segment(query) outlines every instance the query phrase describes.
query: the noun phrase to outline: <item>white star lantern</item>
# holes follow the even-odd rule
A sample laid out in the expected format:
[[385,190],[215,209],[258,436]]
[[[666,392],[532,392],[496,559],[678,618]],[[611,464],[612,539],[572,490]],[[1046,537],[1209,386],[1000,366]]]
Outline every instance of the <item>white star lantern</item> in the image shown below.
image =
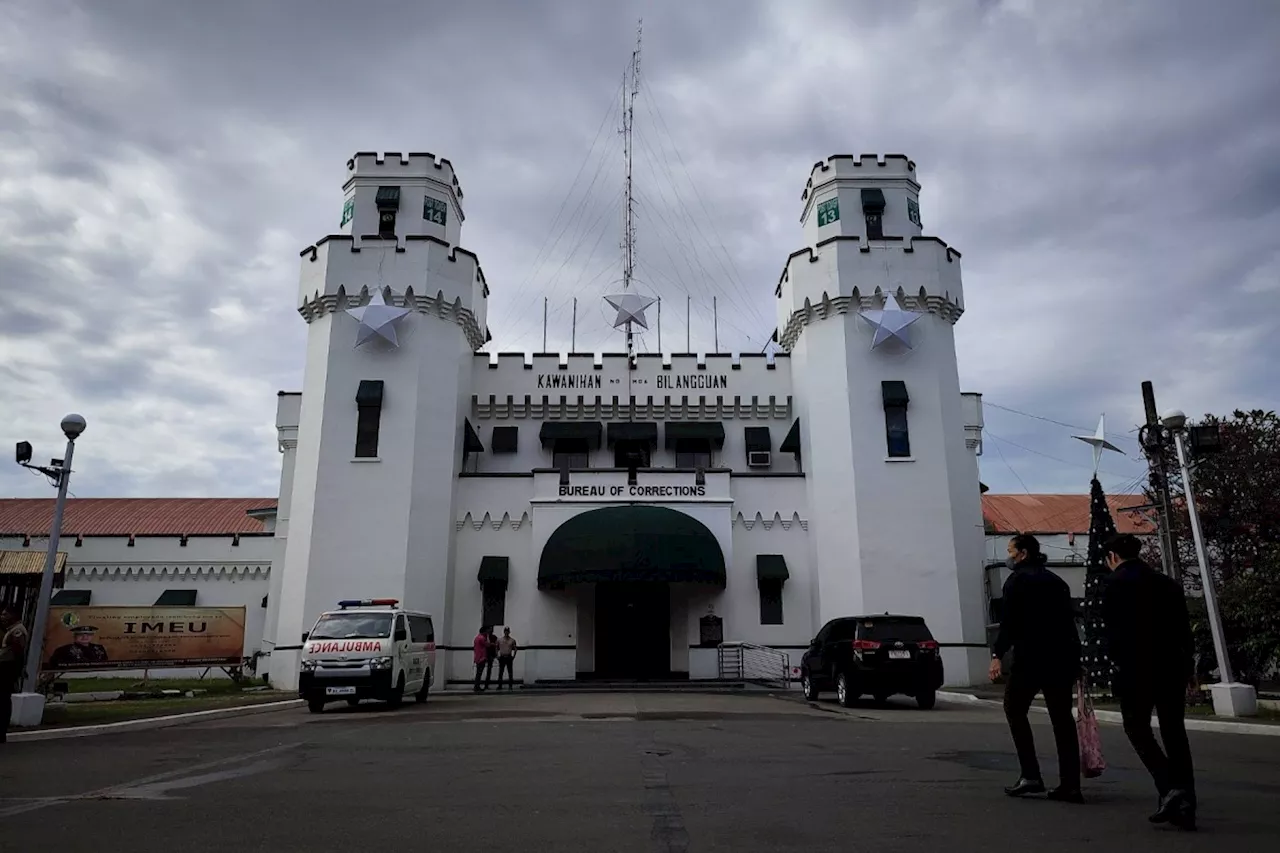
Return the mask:
[[605,296],[605,301],[618,312],[613,325],[615,329],[632,322],[636,323],[644,329],[649,329],[643,312],[656,302],[655,298],[642,296],[633,292],[627,292],[617,295]]
[[859,315],[873,325],[875,332],[872,344],[874,350],[890,340],[896,340],[908,349],[912,349],[909,328],[912,324],[921,318],[922,314],[901,309],[892,293],[885,293],[884,309],[871,309],[859,311]]
[[1106,439],[1105,428],[1105,414],[1100,417],[1095,433],[1091,436],[1077,435],[1071,436],[1093,446],[1094,470],[1094,477],[1097,475],[1102,451],[1107,450],[1124,454],[1122,450],[1111,443]]
[[386,304],[382,291],[378,289],[373,294],[366,305],[357,308],[345,309],[347,313],[360,323],[355,344],[356,349],[375,337],[380,338],[394,347],[398,347],[398,341],[394,324],[413,311],[408,308],[401,308]]

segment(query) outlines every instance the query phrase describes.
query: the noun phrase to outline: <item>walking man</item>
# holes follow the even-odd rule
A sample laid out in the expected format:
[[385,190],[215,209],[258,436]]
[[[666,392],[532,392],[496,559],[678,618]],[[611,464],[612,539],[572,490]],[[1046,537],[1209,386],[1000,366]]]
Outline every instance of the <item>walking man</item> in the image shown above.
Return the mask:
[[[1192,758],[1185,727],[1185,691],[1194,674],[1194,643],[1184,591],[1177,582],[1153,569],[1140,559],[1141,543],[1134,535],[1120,534],[1108,541],[1106,560],[1112,574],[1104,591],[1103,606],[1109,656],[1115,668],[1112,685],[1120,700],[1124,729],[1133,747],[1152,776],[1158,791],[1157,811],[1149,818],[1152,823],[1170,823],[1185,829],[1195,829],[1196,799]],[[1164,750],[1157,742],[1150,726],[1153,709],[1158,717]]]
[[502,690],[503,673],[506,673],[508,681],[508,689],[513,690],[514,686],[513,666],[514,658],[518,650],[518,645],[515,638],[511,636],[511,631],[510,627],[504,627],[503,637],[498,640],[498,659],[499,665],[498,690]]
[[1046,792],[1036,753],[1034,738],[1028,715],[1035,695],[1043,693],[1057,745],[1060,785],[1047,793],[1050,799],[1082,803],[1079,743],[1072,711],[1072,689],[1081,672],[1081,645],[1068,584],[1047,569],[1037,538],[1026,534],[1013,537],[1007,545],[1008,565],[1013,571],[1003,587],[1003,615],[989,673],[993,682],[1003,675],[1002,659],[1012,650],[1013,660],[1004,694],[1004,709],[1021,766],[1020,779],[1004,792],[1013,798]]
[[22,676],[26,657],[28,632],[22,622],[18,612],[13,606],[5,606],[0,612],[0,743],[7,742],[7,731],[12,717],[12,694]]

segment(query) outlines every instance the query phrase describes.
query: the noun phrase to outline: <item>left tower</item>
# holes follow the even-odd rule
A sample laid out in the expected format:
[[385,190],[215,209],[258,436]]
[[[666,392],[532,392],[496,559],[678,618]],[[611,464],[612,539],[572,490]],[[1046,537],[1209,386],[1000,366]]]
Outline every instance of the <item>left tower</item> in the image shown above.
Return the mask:
[[486,342],[487,287],[476,256],[457,247],[463,215],[462,192],[450,161],[425,153],[358,153],[349,160],[338,232],[302,250],[298,310],[309,326],[292,483],[281,483],[290,496],[289,530],[275,598],[270,673],[273,686],[296,688],[301,637],[319,613],[344,598],[390,597],[434,615],[437,635],[446,635],[453,560],[454,505],[470,389],[472,354]]

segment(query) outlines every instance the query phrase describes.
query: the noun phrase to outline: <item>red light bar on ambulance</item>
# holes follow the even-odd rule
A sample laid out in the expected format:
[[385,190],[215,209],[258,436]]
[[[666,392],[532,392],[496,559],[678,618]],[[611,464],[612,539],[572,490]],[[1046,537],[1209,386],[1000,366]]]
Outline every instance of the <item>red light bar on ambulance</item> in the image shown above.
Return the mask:
[[380,599],[344,600],[338,601],[338,606],[343,609],[350,607],[388,606],[393,607],[399,603],[397,599],[384,598]]

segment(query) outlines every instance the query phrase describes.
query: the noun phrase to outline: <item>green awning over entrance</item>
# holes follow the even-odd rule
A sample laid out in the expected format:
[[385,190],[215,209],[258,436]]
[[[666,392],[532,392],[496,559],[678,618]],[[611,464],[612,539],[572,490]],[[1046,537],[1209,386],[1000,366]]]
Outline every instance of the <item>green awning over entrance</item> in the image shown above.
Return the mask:
[[478,580],[481,585],[497,585],[505,587],[509,582],[509,558],[505,556],[483,556],[478,573]]
[[538,586],[541,590],[562,588],[571,584],[618,581],[693,582],[725,587],[726,583],[725,557],[713,533],[699,521],[676,510],[665,507],[638,505],[599,508],[577,515],[555,530],[544,547],[539,564]]
[[759,583],[770,582],[783,582],[789,579],[789,572],[785,559],[782,555],[768,554],[759,554],[757,558],[757,578]]

